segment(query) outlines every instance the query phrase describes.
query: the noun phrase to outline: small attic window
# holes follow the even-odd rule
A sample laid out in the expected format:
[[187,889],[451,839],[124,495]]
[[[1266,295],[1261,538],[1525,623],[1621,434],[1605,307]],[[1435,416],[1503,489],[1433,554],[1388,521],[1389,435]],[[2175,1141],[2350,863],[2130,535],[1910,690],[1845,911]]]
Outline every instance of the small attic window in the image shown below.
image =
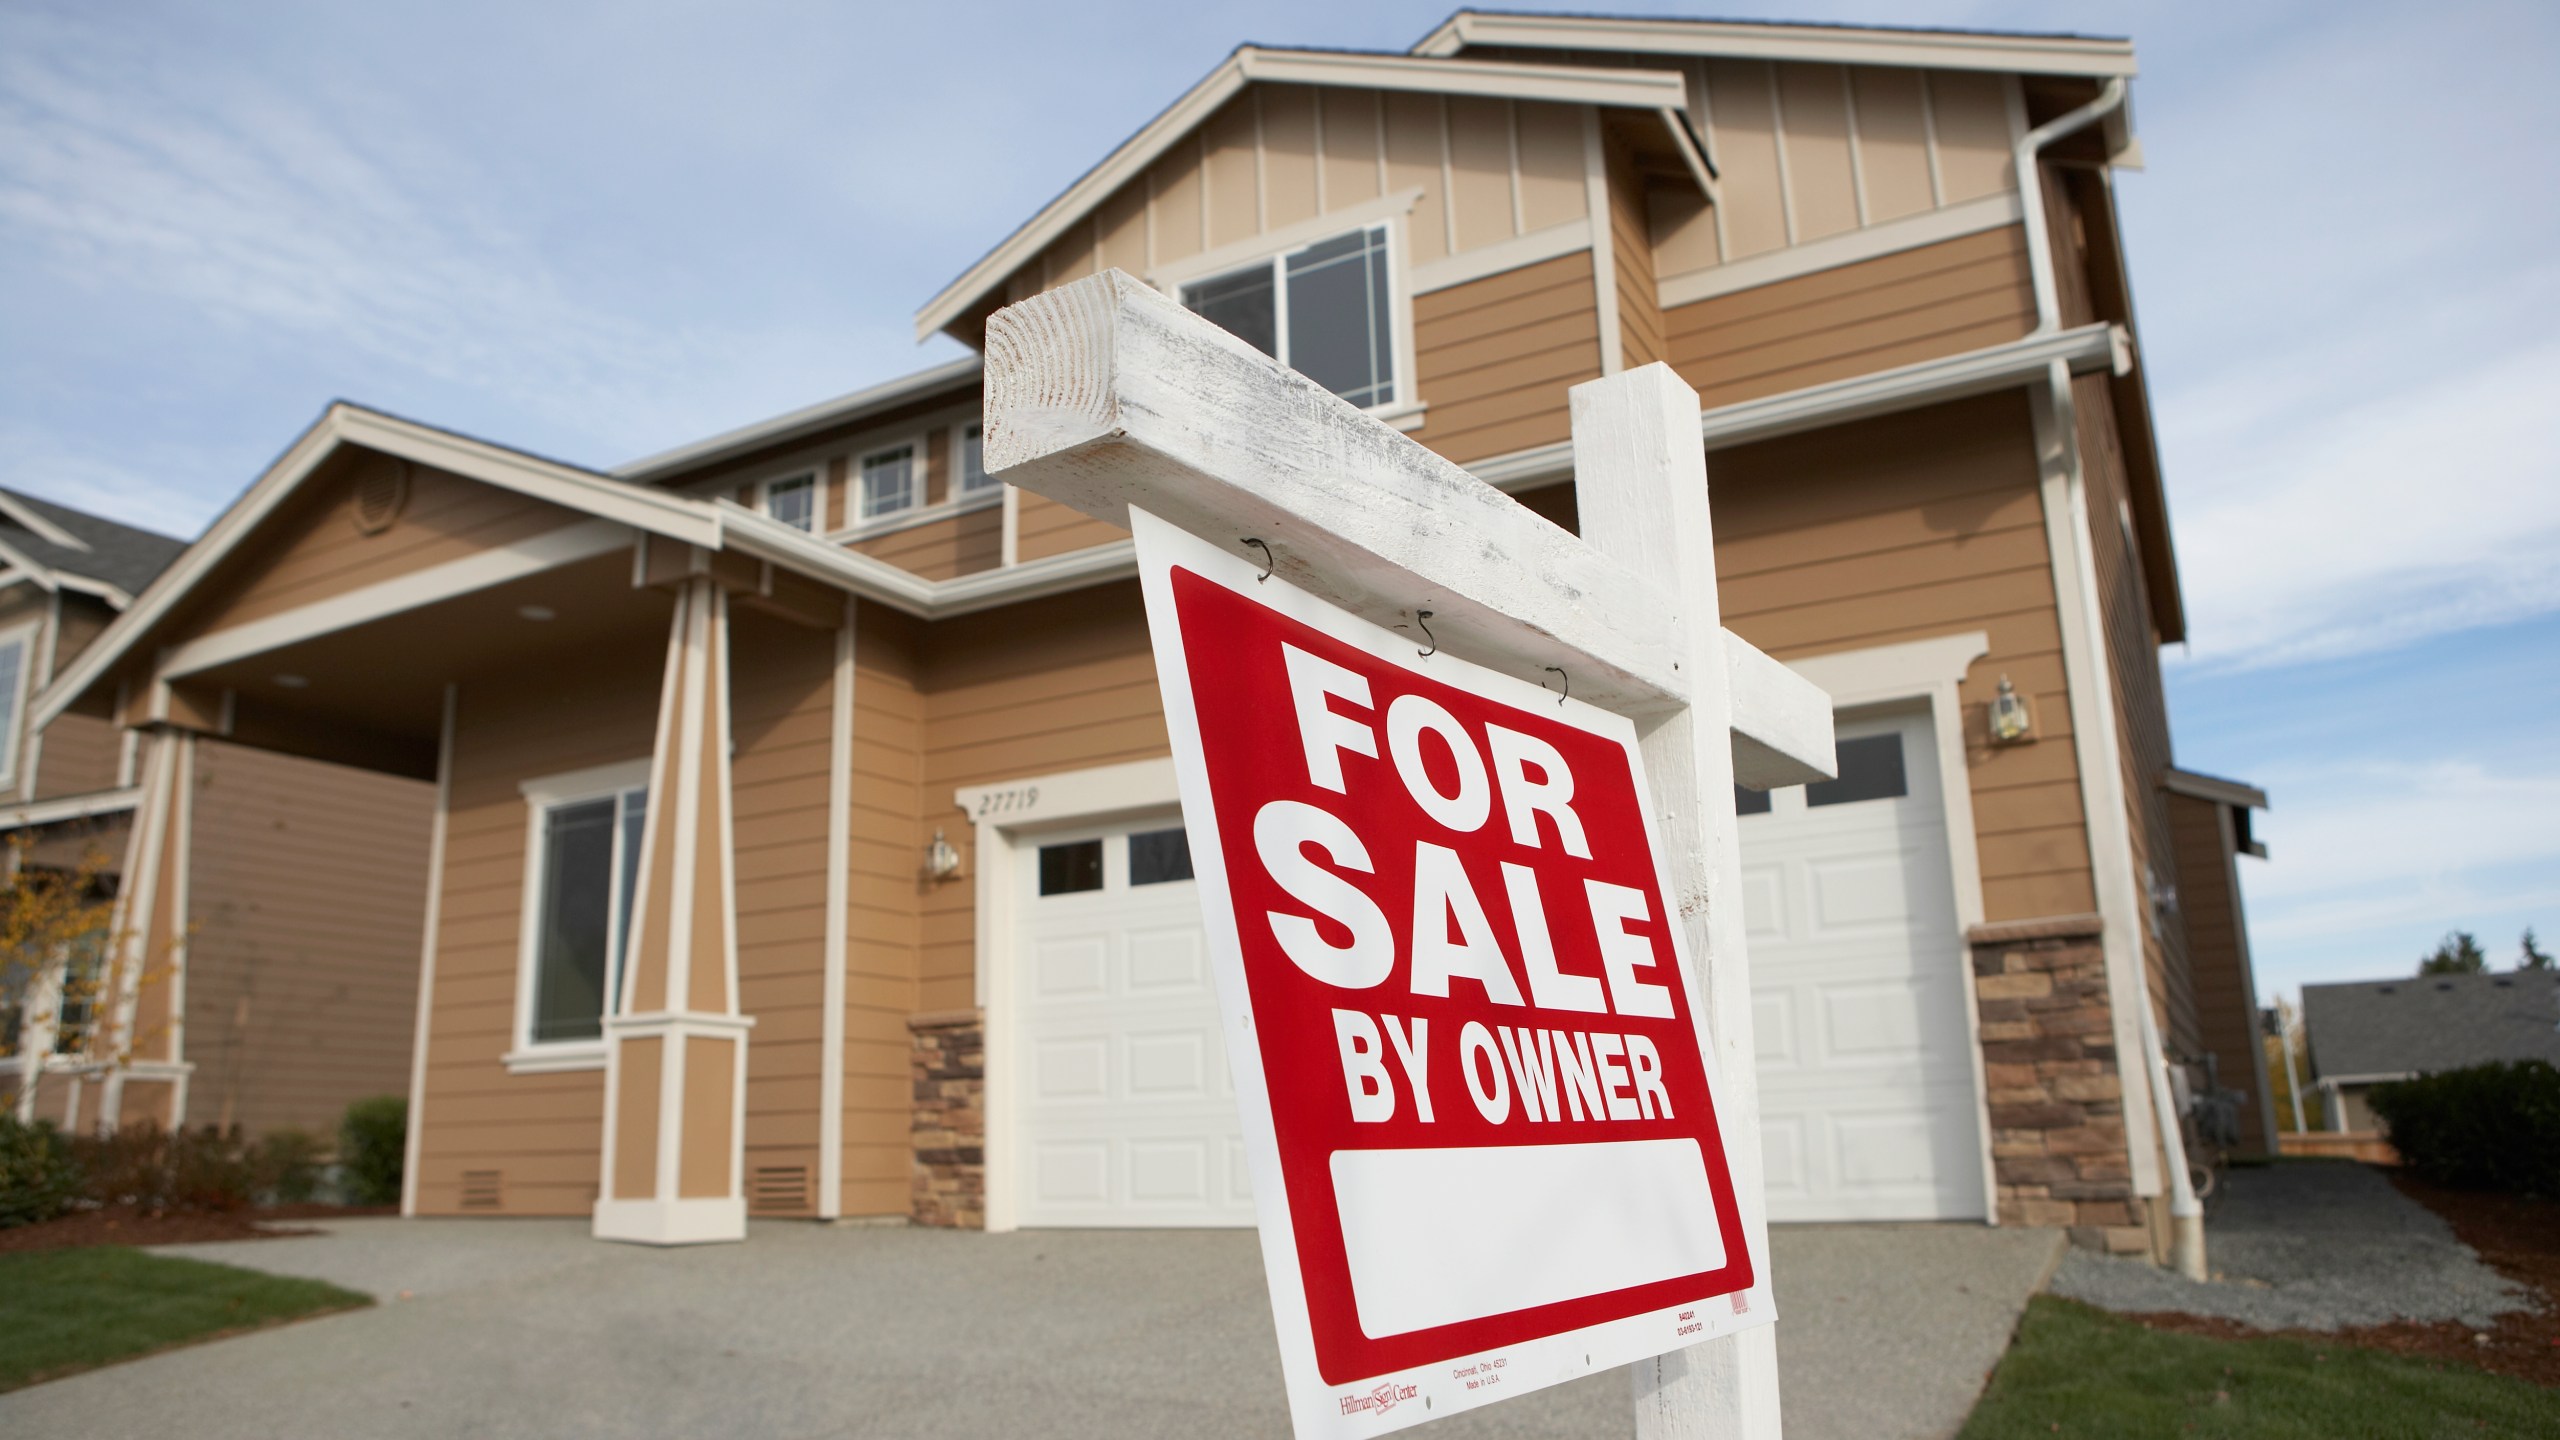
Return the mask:
[[1398,395],[1394,361],[1397,319],[1390,281],[1390,229],[1379,224],[1181,286],[1181,303],[1357,406],[1371,408],[1392,404]]

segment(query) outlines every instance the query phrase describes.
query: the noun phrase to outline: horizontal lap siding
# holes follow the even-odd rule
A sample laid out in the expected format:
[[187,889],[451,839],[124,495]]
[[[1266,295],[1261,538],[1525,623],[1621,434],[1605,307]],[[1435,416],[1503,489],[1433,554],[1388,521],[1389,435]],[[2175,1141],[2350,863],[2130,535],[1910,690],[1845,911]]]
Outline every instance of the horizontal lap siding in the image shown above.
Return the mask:
[[2240,939],[2239,898],[2234,892],[2220,804],[2192,796],[2171,794],[2166,799],[2177,862],[2175,880],[2199,1013],[2199,1033],[2204,1052],[2216,1058],[2220,1084],[2247,1096],[2238,1109],[2243,1150],[2262,1154],[2269,1146],[2262,1108],[2265,1084],[2253,978]]
[[259,1133],[285,1125],[332,1136],[347,1104],[367,1096],[408,1093],[433,788],[420,782],[205,740],[198,744],[191,844],[186,1058],[195,1065],[188,1119]]
[[36,798],[43,799],[113,789],[119,776],[124,734],[111,720],[67,711],[44,728],[34,761],[37,768]]
[[1670,362],[1712,407],[1960,353],[2019,338],[2033,326],[2033,301],[2021,230],[2012,225],[1680,306],[1663,313]]
[[844,1170],[842,1214],[901,1215],[909,1210],[911,1081],[907,1018],[918,1008],[916,970],[923,848],[918,810],[923,705],[914,683],[915,622],[877,606],[863,604],[857,634],[847,916],[848,952],[845,999]]
[[513,1047],[528,808],[518,786],[530,778],[644,758],[652,751],[664,646],[637,636],[614,649],[513,678],[464,685],[458,698],[418,1183],[419,1210],[429,1214],[459,1214],[464,1171],[502,1171],[502,1213],[586,1215],[597,1194],[604,1080],[601,1071],[546,1075],[510,1075],[500,1058]]
[[[909,864],[936,827],[967,852],[974,829],[951,801],[959,787],[1052,774],[1166,755],[1169,747],[1137,586],[1123,582],[937,625],[930,632],[931,659],[922,671],[925,707],[922,814]],[[975,854],[968,854],[961,879],[930,886],[924,896],[920,957],[923,979],[918,1007],[929,1012],[974,1006],[975,936]]]
[[1664,318],[1656,285],[1655,264],[1642,180],[1624,153],[1612,153],[1608,170],[1609,227],[1624,366],[1630,369],[1667,359]]
[[1128,538],[1128,532],[1048,498],[1026,491],[1019,493],[1017,509],[1017,560],[1027,562]]
[[1600,373],[1599,328],[1591,255],[1579,252],[1416,297],[1414,303],[1417,380],[1429,413],[1414,437],[1453,461],[1463,462],[1565,440],[1571,435],[1566,389]]
[[802,1206],[759,1208],[759,1213],[814,1213],[817,1199],[824,966],[828,784],[832,757],[835,633],[732,610],[731,682],[733,838],[736,867],[740,1005],[757,1023],[748,1038],[744,1162],[747,1176],[772,1167],[803,1167],[808,1178]]
[[[1738,634],[1785,660],[1982,629],[1991,651],[1972,666],[1960,690],[1988,919],[2001,920],[2084,913],[2094,908],[2029,417],[2021,394],[2013,391],[1710,454],[1723,618]],[[2034,703],[2038,741],[2023,746],[1990,747],[1982,718],[2003,673]]]
[[270,527],[267,538],[225,563],[225,570],[246,578],[236,585],[216,584],[212,599],[189,607],[199,630],[220,629],[331,599],[362,587],[481,554],[580,520],[575,512],[415,464],[410,467],[408,500],[394,523],[380,534],[364,535],[351,522],[345,478],[324,479],[308,488],[291,515]]
[[854,542],[851,548],[931,580],[942,580],[997,567],[1001,562],[1003,513],[1000,505],[982,508]]

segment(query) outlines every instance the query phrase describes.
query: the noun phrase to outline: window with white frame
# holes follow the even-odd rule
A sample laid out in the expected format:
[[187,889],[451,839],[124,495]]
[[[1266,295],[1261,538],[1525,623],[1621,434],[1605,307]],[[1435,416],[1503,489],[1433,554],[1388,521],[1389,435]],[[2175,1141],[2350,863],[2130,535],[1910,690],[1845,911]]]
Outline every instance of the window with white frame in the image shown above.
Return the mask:
[[602,1020],[615,1003],[627,947],[647,801],[646,783],[590,787],[583,793],[529,794],[533,805],[528,929],[522,1042],[531,1047],[594,1042],[602,1038]]
[[23,746],[21,730],[30,658],[35,631],[31,625],[0,636],[0,782],[14,781]]
[[999,489],[1001,484],[985,471],[983,461],[983,427],[981,422],[970,422],[960,427],[956,435],[954,449],[957,456],[957,494],[963,497],[987,493]]
[[915,445],[906,444],[864,456],[860,462],[860,518],[867,520],[896,514],[914,507],[920,499]]
[[817,485],[814,473],[805,473],[766,481],[763,487],[763,509],[768,516],[802,531],[814,531],[817,525],[816,510]]
[[1390,230],[1384,225],[1364,228],[1180,287],[1182,304],[1364,409],[1388,404],[1396,400],[1394,320],[1389,266]]

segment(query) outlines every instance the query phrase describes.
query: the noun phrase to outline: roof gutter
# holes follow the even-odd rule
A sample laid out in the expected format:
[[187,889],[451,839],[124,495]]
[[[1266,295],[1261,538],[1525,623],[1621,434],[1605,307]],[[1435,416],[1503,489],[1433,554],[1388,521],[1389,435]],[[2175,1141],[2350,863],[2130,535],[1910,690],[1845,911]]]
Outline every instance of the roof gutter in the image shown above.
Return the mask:
[[2031,334],[2042,335],[2060,328],[2058,288],[2038,159],[2044,148],[2089,126],[2122,106],[2128,93],[2125,79],[2111,77],[2092,101],[2022,135],[2014,148],[2014,169],[2019,187],[2038,322]]

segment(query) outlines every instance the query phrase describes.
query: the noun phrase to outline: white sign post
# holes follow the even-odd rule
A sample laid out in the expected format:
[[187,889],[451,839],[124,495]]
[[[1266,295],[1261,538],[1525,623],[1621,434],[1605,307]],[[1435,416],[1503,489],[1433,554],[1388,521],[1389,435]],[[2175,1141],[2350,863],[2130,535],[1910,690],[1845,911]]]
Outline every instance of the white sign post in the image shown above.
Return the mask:
[[[1731,786],[1797,784],[1832,773],[1829,698],[1719,626],[1696,395],[1659,365],[1577,388],[1572,399],[1582,538],[1574,537],[1126,275],[1110,271],[998,312],[987,331],[987,460],[1008,481],[1139,531],[1160,669],[1185,665],[1182,639],[1167,643],[1178,579],[1269,661],[1294,648],[1313,658],[1214,674],[1213,706],[1259,697],[1206,723],[1193,670],[1164,675],[1189,825],[1207,848],[1202,879],[1247,1130],[1294,1416],[1301,1435],[1377,1433],[1574,1375],[1571,1359],[1633,1365],[1639,1432],[1647,1437],[1776,1435],[1775,1345],[1767,1314],[1746,968],[1742,950]],[[1463,1189],[1469,1166],[1499,1177],[1525,1120],[1504,1096],[1503,1029],[1517,1081],[1525,1042],[1623,1058],[1589,1144],[1550,1145],[1547,1156],[1664,1198],[1674,1215],[1635,1247],[1586,1247],[1569,1266],[1482,1282],[1384,1262],[1433,1237],[1361,1195],[1399,1192],[1420,1174]],[[1389,1003],[1327,896],[1319,852],[1346,870],[1363,840],[1320,811],[1353,805],[1347,757],[1372,790],[1361,821],[1405,850],[1388,863],[1415,901],[1386,947],[1410,994]],[[1508,823],[1521,865],[1501,864],[1506,948],[1477,913],[1491,861],[1459,858],[1474,833]],[[1563,871],[1541,871],[1540,847],[1621,871],[1587,879],[1589,915],[1548,925]],[[1339,1061],[1321,1087],[1345,1124],[1271,1110],[1270,1084],[1299,1085]],[[1606,851],[1574,846],[1566,769],[1591,774],[1594,824],[1612,827]],[[1426,1039],[1423,1012],[1467,1001],[1520,1008],[1502,1028],[1441,1008],[1439,1036]],[[1530,995],[1480,955],[1545,951],[1554,953],[1526,960]],[[1428,676],[1381,638],[1409,636],[1445,660]],[[1538,682],[1571,692],[1560,719],[1530,718]],[[1684,1292],[1733,1298],[1733,1314],[1653,1304]],[[1285,826],[1236,804],[1294,792]],[[1483,1387],[1485,1367],[1517,1355],[1522,1383]],[[1393,1129],[1430,1116],[1427,1064],[1448,1129]],[[1486,1341],[1472,1370],[1445,1341]],[[1259,749],[1229,743],[1238,727],[1266,727]],[[1335,1229],[1307,1230],[1319,1192]],[[1434,928],[1431,965],[1404,953]],[[1641,977],[1675,968],[1683,984],[1648,988]],[[1371,752],[1394,750],[1400,792]],[[1400,1123],[1390,1051],[1405,1068]],[[1294,1028],[1254,1031],[1258,1009]]]

